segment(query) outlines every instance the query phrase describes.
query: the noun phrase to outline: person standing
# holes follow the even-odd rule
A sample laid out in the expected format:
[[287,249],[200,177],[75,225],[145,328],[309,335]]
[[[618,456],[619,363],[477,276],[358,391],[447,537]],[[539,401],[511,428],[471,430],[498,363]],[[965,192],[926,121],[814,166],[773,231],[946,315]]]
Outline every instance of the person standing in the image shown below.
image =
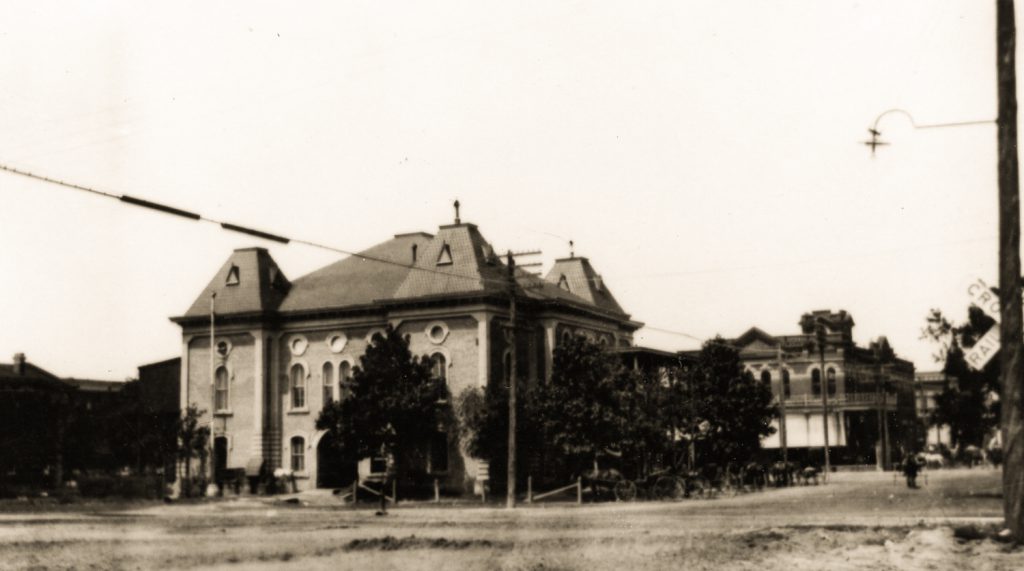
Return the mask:
[[916,480],[920,467],[915,454],[908,454],[904,460],[903,469],[907,482],[908,488],[914,489],[918,488]]

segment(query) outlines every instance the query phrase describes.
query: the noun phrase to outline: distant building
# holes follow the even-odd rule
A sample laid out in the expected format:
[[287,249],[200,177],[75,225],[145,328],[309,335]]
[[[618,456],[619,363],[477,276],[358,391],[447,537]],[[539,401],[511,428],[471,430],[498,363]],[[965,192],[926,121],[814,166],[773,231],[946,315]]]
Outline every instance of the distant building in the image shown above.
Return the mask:
[[0,487],[5,478],[25,484],[59,483],[67,470],[106,467],[110,454],[109,429],[100,425],[104,412],[117,404],[123,382],[67,378],[63,379],[27,361],[24,353],[16,353],[11,364],[0,364]]
[[915,399],[917,416],[927,428],[926,445],[943,445],[952,447],[949,425],[931,425],[931,416],[937,406],[936,397],[948,389],[956,386],[957,381],[956,377],[950,376],[940,370],[915,374]]
[[0,364],[0,494],[6,486],[21,484],[32,485],[53,484],[58,485],[62,482],[64,467],[64,436],[72,389],[53,374],[28,362],[23,353],[16,353],[11,364]]
[[138,366],[138,379],[140,386],[140,397],[145,410],[152,413],[172,413],[177,417],[181,408],[181,357],[176,357],[158,362]]
[[[773,336],[755,327],[730,342],[739,349],[742,361],[755,378],[771,385],[780,407],[785,409],[785,415],[775,422],[776,433],[763,441],[763,446],[770,450],[780,450],[784,433],[790,459],[802,462],[821,462],[823,458],[824,434],[822,391],[827,391],[830,458],[834,465],[861,465],[874,463],[878,468],[890,468],[902,450],[911,449],[916,421],[914,397],[914,365],[896,356],[883,336],[866,348],[857,346],[852,338],[853,319],[847,312],[816,311],[801,316],[799,334]],[[824,367],[817,347],[819,322],[824,326]]]
[[[292,469],[301,488],[342,486],[353,478],[354,467],[339,465],[315,422],[322,406],[342,396],[338,382],[349,377],[374,335],[390,324],[408,339],[413,354],[428,357],[453,396],[468,388],[506,380],[512,350],[506,328],[509,318],[507,267],[475,225],[459,221],[453,224],[440,227],[436,234],[405,233],[293,281],[287,279],[264,248],[236,249],[183,316],[171,319],[182,327],[180,405],[194,404],[207,412],[201,421],[213,427],[216,468],[246,468],[265,460],[269,468]],[[587,258],[574,256],[558,260],[544,279],[519,270],[517,371],[529,383],[551,376],[553,349],[567,336],[582,334],[611,347],[632,345],[633,332],[641,326],[622,309]],[[424,470],[451,491],[473,490],[479,463],[462,451],[456,425],[438,425]],[[215,313],[216,340],[210,343],[211,309]]]

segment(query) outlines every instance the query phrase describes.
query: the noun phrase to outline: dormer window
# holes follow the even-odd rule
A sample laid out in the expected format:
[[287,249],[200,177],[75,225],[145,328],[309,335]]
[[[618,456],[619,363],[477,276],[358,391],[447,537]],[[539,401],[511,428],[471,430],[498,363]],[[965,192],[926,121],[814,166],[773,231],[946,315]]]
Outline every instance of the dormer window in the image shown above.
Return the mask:
[[603,288],[603,281],[601,275],[596,275],[593,279],[593,284],[594,290],[600,292]]
[[452,265],[453,261],[450,246],[446,243],[444,243],[437,261],[437,265]]
[[238,266],[232,264],[227,275],[226,282],[226,286],[232,286],[239,285],[240,281],[240,277],[239,270]]
[[570,291],[569,285],[566,276],[562,273],[558,282],[558,287],[566,291]]

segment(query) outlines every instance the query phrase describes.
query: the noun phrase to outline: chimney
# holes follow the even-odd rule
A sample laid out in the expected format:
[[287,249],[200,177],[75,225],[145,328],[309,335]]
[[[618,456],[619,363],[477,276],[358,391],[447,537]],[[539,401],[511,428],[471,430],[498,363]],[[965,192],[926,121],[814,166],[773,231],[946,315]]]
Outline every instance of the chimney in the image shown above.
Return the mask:
[[26,358],[24,353],[19,352],[13,355],[13,363],[14,371],[16,375],[25,375],[25,370]]

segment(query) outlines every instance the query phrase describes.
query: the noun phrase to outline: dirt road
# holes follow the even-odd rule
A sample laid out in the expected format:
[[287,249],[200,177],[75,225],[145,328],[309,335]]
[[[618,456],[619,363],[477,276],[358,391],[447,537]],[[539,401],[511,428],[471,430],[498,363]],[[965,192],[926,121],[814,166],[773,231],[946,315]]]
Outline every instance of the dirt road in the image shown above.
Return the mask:
[[909,490],[886,473],[839,474],[829,485],[773,490],[729,498],[662,503],[602,504],[546,504],[510,511],[494,507],[409,504],[384,517],[375,517],[371,506],[343,507],[327,494],[305,495],[305,506],[248,498],[189,505],[147,505],[115,510],[103,506],[69,511],[11,511],[19,506],[6,505],[0,516],[0,569],[166,569],[189,568],[246,569],[686,569],[745,569],[798,571],[804,569],[1023,569],[1024,552],[989,540],[962,542],[953,537],[953,526],[968,523],[993,526],[1001,515],[998,472],[988,470],[932,472],[922,490]]

